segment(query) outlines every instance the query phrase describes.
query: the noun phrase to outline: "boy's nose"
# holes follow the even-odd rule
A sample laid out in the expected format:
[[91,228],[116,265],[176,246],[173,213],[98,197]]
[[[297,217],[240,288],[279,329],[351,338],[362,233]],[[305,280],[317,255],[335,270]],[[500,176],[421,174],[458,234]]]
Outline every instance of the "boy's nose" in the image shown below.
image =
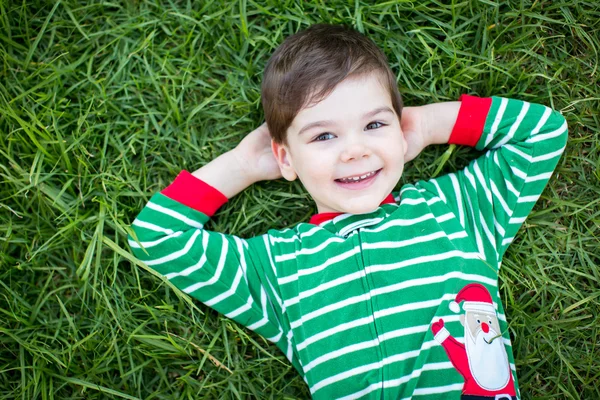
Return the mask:
[[362,143],[356,142],[348,144],[341,154],[341,158],[343,162],[349,162],[347,161],[357,160],[371,155],[371,150],[366,146]]

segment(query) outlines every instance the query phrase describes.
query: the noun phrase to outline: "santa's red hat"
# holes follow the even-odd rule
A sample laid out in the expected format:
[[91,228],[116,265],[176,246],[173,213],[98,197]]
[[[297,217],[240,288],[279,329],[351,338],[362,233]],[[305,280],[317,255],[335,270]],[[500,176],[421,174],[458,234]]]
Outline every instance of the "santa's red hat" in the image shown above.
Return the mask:
[[476,283],[472,283],[467,285],[460,290],[454,301],[449,304],[450,310],[456,313],[460,312],[459,302],[464,301],[463,308],[466,311],[478,311],[490,313],[495,313],[496,311],[493,304],[492,298],[489,292],[482,284]]

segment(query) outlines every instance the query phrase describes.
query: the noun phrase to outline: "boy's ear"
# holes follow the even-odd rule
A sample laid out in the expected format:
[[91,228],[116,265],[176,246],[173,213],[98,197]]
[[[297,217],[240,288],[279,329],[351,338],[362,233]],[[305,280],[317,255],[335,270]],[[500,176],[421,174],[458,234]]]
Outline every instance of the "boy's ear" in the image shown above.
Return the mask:
[[275,158],[279,166],[282,175],[286,180],[291,181],[295,180],[298,177],[293,167],[291,157],[288,148],[283,144],[277,144],[272,138],[271,143],[271,147]]

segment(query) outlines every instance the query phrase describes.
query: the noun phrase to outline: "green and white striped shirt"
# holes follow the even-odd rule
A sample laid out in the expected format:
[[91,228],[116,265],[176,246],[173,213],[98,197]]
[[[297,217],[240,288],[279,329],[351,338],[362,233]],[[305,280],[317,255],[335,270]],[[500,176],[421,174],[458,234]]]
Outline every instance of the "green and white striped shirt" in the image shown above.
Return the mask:
[[[132,224],[138,239],[129,239],[133,254],[184,292],[275,343],[305,379],[314,399],[359,398],[398,399],[416,397],[448,399],[463,395],[494,396],[506,393],[510,399],[518,395],[514,362],[504,309],[498,293],[498,274],[502,257],[547,183],[565,147],[568,129],[563,116],[544,106],[510,99],[463,96],[461,109],[449,142],[473,145],[486,152],[462,170],[444,176],[403,186],[399,193],[394,193],[395,201],[384,203],[372,213],[360,215],[343,214],[324,220],[314,217],[311,223],[300,223],[292,229],[270,230],[265,234],[247,239],[202,229],[214,211],[227,200],[222,194],[184,171],[167,189],[154,195]],[[467,338],[459,315],[449,309],[461,289],[471,284],[482,284],[491,296],[511,371],[509,384],[500,388],[481,385],[464,374],[446,346],[452,339],[459,350]],[[442,318],[444,326],[436,336],[431,325]]]

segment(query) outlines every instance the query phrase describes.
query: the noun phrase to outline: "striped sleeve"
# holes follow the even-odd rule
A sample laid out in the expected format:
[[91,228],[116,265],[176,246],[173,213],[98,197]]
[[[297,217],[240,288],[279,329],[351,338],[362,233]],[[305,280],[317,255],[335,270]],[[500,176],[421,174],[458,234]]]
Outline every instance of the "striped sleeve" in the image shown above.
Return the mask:
[[235,236],[204,230],[204,226],[215,211],[228,199],[215,189],[183,170],[172,184],[160,193],[155,194],[133,222],[132,227],[138,240],[129,237],[129,244],[134,255],[152,269],[159,273],[181,290],[228,317],[258,333],[275,344],[287,353],[289,346],[282,322],[283,318],[274,273],[271,267],[268,236],[264,235],[245,240]]
[[560,113],[542,105],[504,98],[482,98],[463,96],[458,118],[450,139],[451,143],[474,145],[479,150],[487,150],[482,156],[474,160],[463,170],[431,180],[430,190],[436,191],[452,210],[469,235],[473,238],[479,252],[488,260],[496,260],[499,265],[503,255],[538,199],[551,176],[565,148],[568,134],[566,121]]

